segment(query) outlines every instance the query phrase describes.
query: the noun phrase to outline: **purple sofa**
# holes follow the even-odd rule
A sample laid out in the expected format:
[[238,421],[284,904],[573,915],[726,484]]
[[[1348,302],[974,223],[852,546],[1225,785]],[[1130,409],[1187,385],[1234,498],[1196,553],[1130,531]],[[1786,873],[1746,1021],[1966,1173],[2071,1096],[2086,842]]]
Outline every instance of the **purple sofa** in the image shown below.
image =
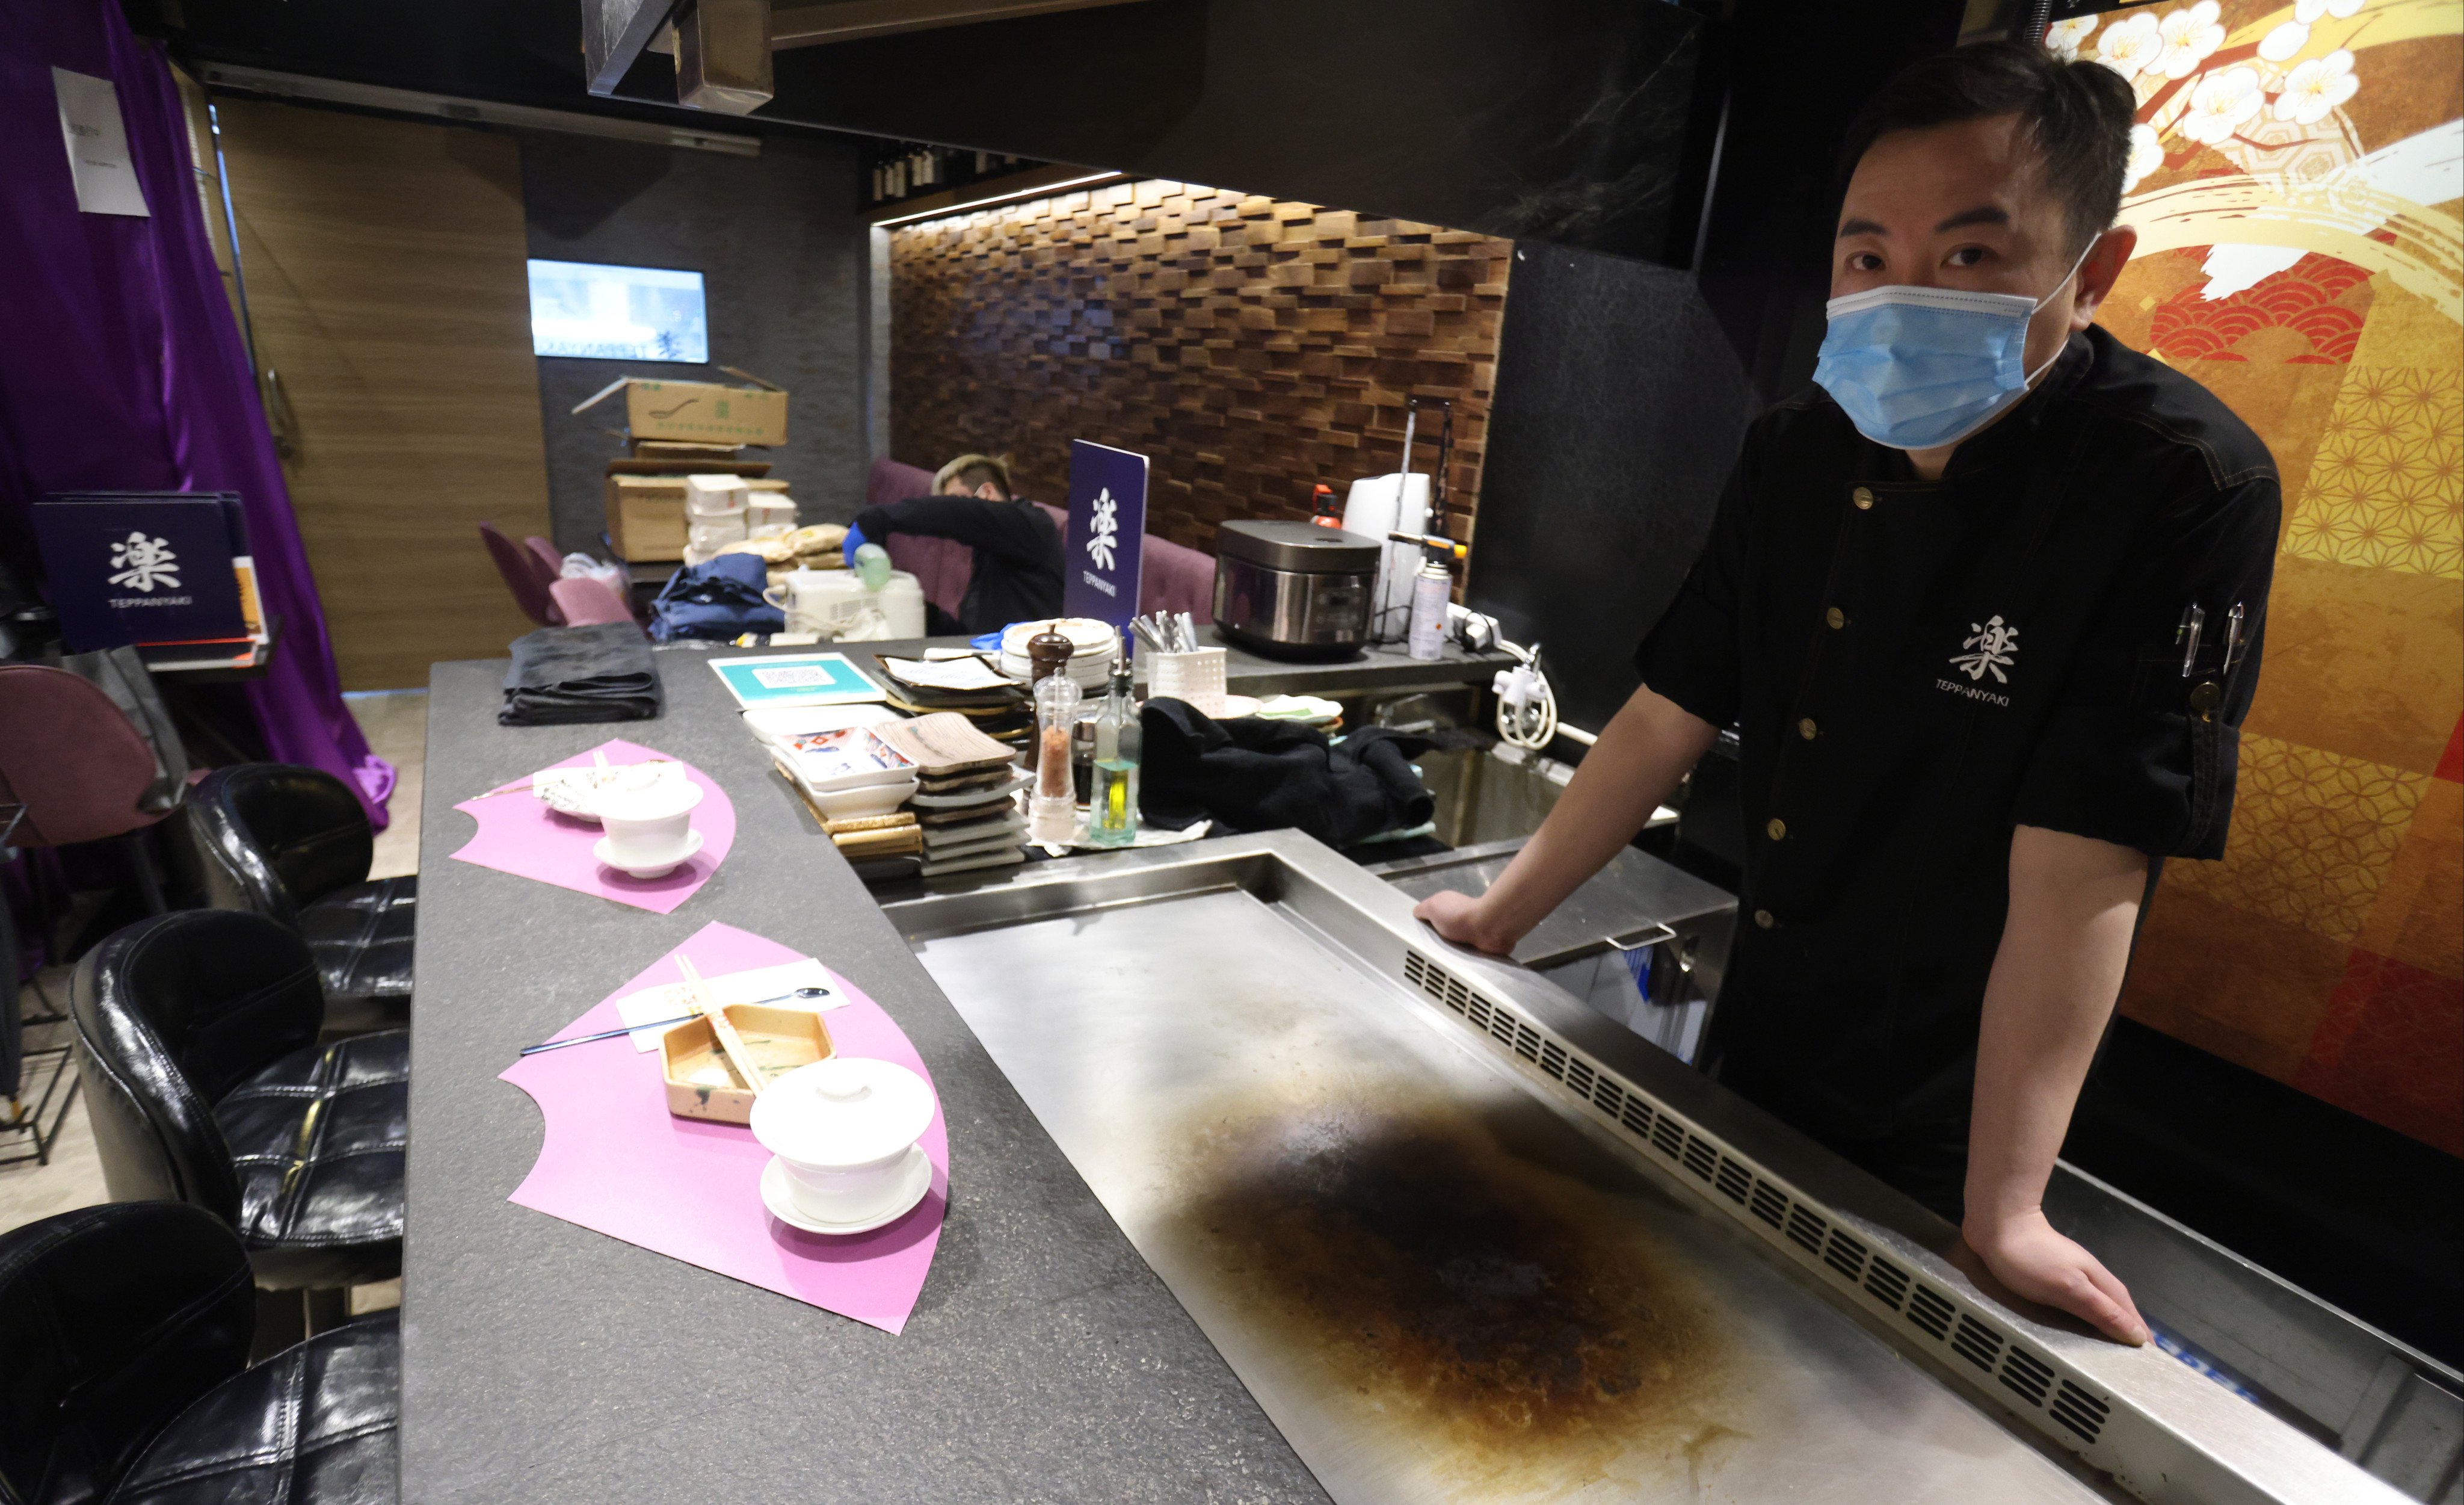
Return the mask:
[[[1211,607],[1216,564],[1214,556],[1148,534],[1143,542],[1139,611],[1187,611],[1200,624],[1212,623]],[[950,541],[895,534],[885,542],[895,567],[916,576],[928,600],[955,615],[973,571],[972,548]],[[868,476],[866,505],[880,505],[931,493],[933,472],[886,458],[873,461]],[[1066,549],[1067,539],[1067,515],[1062,509],[1039,502],[1061,535]]]

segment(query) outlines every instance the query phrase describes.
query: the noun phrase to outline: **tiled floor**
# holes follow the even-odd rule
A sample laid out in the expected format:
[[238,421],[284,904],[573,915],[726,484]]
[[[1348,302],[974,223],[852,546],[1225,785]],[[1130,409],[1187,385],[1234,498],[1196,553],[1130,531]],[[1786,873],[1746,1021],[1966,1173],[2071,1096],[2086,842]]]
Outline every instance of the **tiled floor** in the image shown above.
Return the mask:
[[[377,834],[371,877],[415,873],[418,866],[418,815],[425,746],[426,693],[414,691],[350,696],[347,700],[375,752],[394,765],[399,779],[388,808],[395,817],[388,830]],[[58,1212],[109,1200],[81,1094],[70,1108],[49,1164],[21,1163],[0,1166],[0,1232]],[[65,1007],[69,968],[49,968],[35,981],[50,1006],[30,986],[21,1000],[25,1015],[31,1018]],[[354,1313],[399,1305],[399,1281],[354,1290],[352,1302]],[[29,1025],[25,1043],[31,1052],[66,1042],[69,1025]],[[23,1136],[0,1135],[0,1159],[32,1150]],[[52,1066],[52,1057],[31,1063],[26,1085],[38,1092]]]

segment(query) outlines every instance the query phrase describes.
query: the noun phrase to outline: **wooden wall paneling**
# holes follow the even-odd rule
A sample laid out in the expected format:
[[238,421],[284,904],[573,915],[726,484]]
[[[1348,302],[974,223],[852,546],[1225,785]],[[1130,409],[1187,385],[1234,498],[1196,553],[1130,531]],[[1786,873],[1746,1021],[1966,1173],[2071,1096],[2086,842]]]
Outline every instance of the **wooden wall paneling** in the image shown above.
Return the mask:
[[217,102],[259,366],[277,374],[281,400],[271,403],[273,423],[292,447],[285,471],[346,689],[424,687],[432,660],[502,656],[509,640],[530,630],[480,542],[475,524],[489,519],[512,537],[549,532],[545,462],[528,303],[525,228],[517,149],[513,139],[456,126],[401,122],[258,101],[224,100]]
[[[1453,401],[1456,443],[1450,484],[1454,533],[1470,538],[1512,244],[1498,238],[1192,185],[1147,179],[899,228],[891,232],[891,454],[927,469],[967,450],[1011,454],[1025,493],[1057,503],[1067,498],[1067,440],[1086,437],[1152,456],[1148,532],[1209,551],[1223,520],[1307,517],[1312,484],[1323,479],[1343,496],[1352,480],[1397,468],[1407,395]],[[1416,470],[1436,463],[1434,414],[1423,416]]]

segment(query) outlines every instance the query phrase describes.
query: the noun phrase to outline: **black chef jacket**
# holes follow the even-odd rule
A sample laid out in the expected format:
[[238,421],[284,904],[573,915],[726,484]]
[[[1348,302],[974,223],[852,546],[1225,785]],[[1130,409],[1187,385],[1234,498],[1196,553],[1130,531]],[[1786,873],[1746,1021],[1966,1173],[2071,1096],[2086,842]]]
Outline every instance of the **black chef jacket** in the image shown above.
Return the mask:
[[[2092,328],[2073,340],[2040,386],[1993,427],[1959,446],[1939,482],[1920,481],[1903,453],[1867,441],[1818,390],[1770,409],[1751,428],[1701,559],[1636,657],[1648,687],[1715,726],[1738,725],[1747,849],[1738,940],[1724,983],[1705,1062],[1725,1082],[1889,1178],[1892,1141],[1950,1145],[1953,1199],[1972,1085],[1982,997],[2004,925],[2013,828],[2023,823],[2168,855],[2220,857],[2231,806],[2238,726],[2252,699],[2280,508],[2278,478],[2264,444],[2208,390]],[[2206,615],[2189,675],[2180,624],[2193,604]],[[2244,620],[2239,663],[2226,669],[2227,616],[2238,602]]]
[[1062,609],[1064,590],[1061,540],[1048,515],[1029,499],[992,501],[973,496],[920,497],[862,510],[853,524],[868,542],[884,542],[893,532],[942,538],[968,545],[974,553],[973,570],[955,625],[935,609],[933,631],[940,634],[956,627],[971,635],[995,631],[1012,623],[1056,617]]

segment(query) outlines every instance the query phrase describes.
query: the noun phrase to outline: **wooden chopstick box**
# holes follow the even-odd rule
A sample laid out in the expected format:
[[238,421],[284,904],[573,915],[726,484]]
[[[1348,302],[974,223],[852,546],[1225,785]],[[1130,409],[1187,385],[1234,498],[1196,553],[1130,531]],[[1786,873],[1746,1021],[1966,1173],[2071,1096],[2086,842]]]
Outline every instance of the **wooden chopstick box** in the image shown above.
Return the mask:
[[[728,1061],[708,1020],[696,1019],[665,1031],[660,1046],[667,1101],[671,1115],[684,1118],[749,1125],[755,1096]],[[822,1014],[806,1009],[737,1004],[724,1009],[758,1068],[773,1080],[786,1072],[833,1055],[833,1045]]]

